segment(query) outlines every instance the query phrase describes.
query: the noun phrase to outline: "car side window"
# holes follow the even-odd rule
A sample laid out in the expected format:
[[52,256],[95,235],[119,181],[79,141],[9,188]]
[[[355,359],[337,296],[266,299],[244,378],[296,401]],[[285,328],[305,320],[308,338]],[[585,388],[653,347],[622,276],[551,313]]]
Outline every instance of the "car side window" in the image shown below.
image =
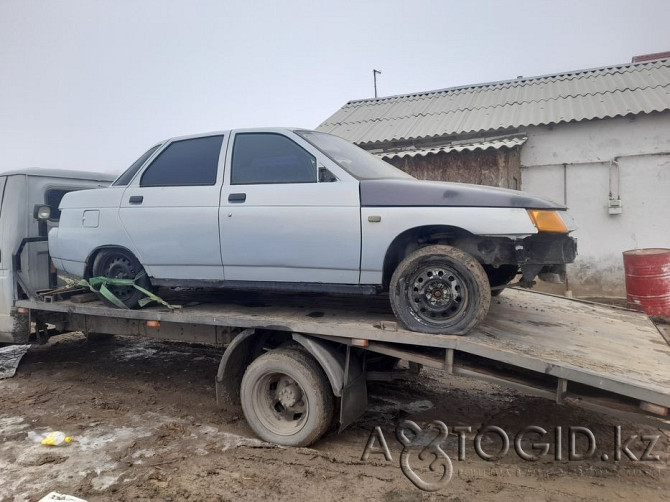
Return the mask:
[[137,172],[144,164],[151,155],[158,149],[160,145],[156,145],[150,149],[146,152],[129,167],[111,186],[124,186],[128,185],[133,178]]
[[143,173],[140,182],[140,186],[145,187],[174,186],[193,186],[214,185],[216,181],[220,151],[222,146],[223,136],[210,136],[176,141],[168,145],[166,149],[162,151]]
[[317,165],[316,158],[293,141],[283,135],[272,133],[239,133],[235,138],[232,157],[231,180],[231,185],[250,184],[312,183],[317,183]]

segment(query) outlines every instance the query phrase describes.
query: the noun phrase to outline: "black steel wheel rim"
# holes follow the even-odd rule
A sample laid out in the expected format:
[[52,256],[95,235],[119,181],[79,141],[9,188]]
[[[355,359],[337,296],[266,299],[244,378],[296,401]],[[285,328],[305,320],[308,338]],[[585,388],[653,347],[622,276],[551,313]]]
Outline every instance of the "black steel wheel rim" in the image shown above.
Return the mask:
[[450,325],[454,319],[462,315],[467,307],[468,301],[468,292],[463,276],[451,267],[443,265],[425,265],[409,276],[407,283],[407,293],[412,313],[420,322],[438,325]]
[[[109,258],[104,269],[104,276],[113,279],[134,279],[138,272],[135,268],[131,260],[127,257],[119,254],[120,255],[114,255]],[[134,287],[130,286],[108,286],[108,289],[118,298],[123,301],[129,298],[134,291]]]

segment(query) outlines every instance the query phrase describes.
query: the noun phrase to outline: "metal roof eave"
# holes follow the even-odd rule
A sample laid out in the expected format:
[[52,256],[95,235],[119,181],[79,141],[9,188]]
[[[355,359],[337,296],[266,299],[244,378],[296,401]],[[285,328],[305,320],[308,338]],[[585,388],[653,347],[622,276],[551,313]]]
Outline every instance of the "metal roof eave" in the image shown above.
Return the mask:
[[370,152],[381,158],[395,158],[414,157],[419,156],[423,157],[434,154],[456,152],[483,150],[492,149],[497,150],[505,148],[511,149],[522,145],[527,141],[527,136],[523,135],[516,135],[514,136],[502,137],[484,140],[465,142],[459,142],[427,148],[411,148],[393,151]]

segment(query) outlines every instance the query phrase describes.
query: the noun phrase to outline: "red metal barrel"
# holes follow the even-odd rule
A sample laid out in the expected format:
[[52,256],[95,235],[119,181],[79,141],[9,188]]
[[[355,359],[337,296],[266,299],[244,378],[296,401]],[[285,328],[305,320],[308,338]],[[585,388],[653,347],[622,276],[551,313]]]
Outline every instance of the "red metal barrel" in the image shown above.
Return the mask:
[[660,248],[651,248],[626,251],[623,254],[627,300],[630,306],[642,310],[649,315],[654,316],[670,317],[670,249]]

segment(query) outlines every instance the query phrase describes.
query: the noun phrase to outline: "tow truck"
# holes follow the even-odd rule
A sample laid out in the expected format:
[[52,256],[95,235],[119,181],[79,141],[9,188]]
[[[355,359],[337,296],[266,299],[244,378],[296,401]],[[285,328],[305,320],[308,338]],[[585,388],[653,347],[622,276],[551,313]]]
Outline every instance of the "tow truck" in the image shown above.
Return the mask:
[[[108,185],[113,177],[94,173],[33,169],[0,174],[0,343],[46,343],[51,337],[73,332],[128,336],[213,345],[223,350],[215,380],[217,403],[222,407],[241,406],[250,427],[264,440],[287,446],[311,445],[333,426],[343,429],[363,415],[368,404],[367,381],[396,377],[404,371],[419,371],[423,366],[444,370],[447,374],[481,379],[552,400],[670,429],[670,345],[663,332],[646,315],[628,309],[511,288],[493,300],[489,316],[467,336],[426,334],[406,330],[398,324],[385,298],[279,292],[162,288],[155,293],[164,301],[136,310],[113,308],[99,301],[97,296],[82,287],[64,287],[50,262],[46,237],[50,227],[58,224],[58,204],[65,192]],[[38,210],[45,205],[50,206],[50,220],[39,219]],[[398,360],[408,361],[410,370],[398,370]]]

